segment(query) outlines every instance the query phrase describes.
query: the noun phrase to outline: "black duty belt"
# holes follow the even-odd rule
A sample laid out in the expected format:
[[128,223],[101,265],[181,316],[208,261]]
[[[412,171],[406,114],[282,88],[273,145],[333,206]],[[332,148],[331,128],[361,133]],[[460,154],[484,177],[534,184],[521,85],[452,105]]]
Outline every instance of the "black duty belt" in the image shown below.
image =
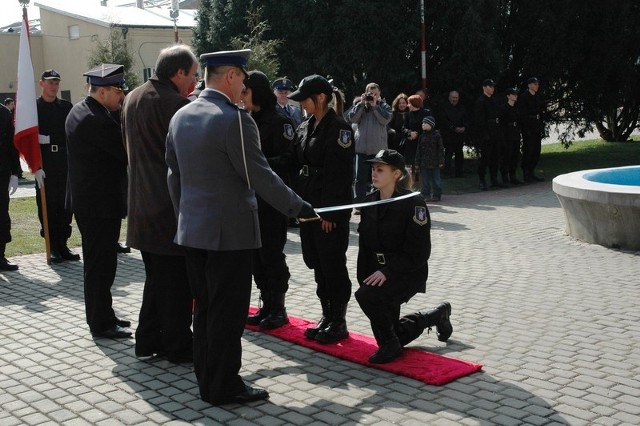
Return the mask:
[[303,165],[301,170],[300,171],[300,175],[303,176],[314,176],[321,175],[323,171],[323,168],[319,167],[315,167],[307,165]]
[[517,127],[518,123],[519,122],[510,122],[506,123],[508,125],[506,126]]
[[60,152],[64,152],[65,148],[65,146],[64,145],[50,144],[41,144],[40,146],[47,152],[57,153]]
[[500,124],[500,119],[498,118],[493,118],[491,119],[487,119],[487,122],[491,124]]
[[528,118],[535,119],[540,119],[540,114],[535,114],[537,115],[529,115]]

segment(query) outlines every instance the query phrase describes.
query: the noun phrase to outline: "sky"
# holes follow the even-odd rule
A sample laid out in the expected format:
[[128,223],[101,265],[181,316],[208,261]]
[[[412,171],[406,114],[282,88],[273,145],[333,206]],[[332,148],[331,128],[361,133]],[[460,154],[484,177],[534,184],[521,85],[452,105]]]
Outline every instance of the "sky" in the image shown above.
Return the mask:
[[[16,22],[20,22],[22,18],[22,8],[18,1],[19,0],[2,0],[3,6],[2,13],[0,13],[0,27],[6,26]],[[39,18],[39,8],[34,6],[32,0],[27,8],[28,16],[30,20]]]

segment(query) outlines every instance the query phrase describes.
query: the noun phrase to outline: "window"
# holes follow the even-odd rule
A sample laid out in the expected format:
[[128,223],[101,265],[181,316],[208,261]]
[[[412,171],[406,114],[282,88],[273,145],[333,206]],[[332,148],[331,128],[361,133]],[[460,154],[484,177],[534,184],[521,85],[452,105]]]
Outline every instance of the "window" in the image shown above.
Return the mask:
[[78,25],[73,25],[68,27],[68,32],[70,41],[71,40],[76,40],[80,38],[80,30]]

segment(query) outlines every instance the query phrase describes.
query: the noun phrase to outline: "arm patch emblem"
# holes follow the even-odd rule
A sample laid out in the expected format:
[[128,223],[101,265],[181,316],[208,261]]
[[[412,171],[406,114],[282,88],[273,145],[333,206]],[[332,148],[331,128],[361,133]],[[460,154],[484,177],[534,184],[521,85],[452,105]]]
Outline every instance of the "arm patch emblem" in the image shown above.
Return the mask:
[[413,219],[414,222],[421,226],[422,226],[426,225],[429,221],[426,207],[422,206],[415,206],[415,211]]
[[290,141],[293,140],[294,136],[294,130],[292,125],[288,123],[285,123],[284,126],[284,130],[283,137],[288,140]]
[[349,148],[352,144],[351,131],[349,130],[340,130],[340,136],[338,140],[338,144],[342,147],[345,148]]

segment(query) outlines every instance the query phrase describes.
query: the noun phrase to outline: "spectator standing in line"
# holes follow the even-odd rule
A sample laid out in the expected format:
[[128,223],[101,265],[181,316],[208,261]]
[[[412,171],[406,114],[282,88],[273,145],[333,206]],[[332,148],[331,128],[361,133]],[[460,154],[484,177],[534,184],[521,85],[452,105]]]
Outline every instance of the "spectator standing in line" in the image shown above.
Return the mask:
[[[353,176],[354,155],[353,132],[351,126],[334,110],[328,107],[334,93],[338,104],[343,100],[338,91],[321,75],[311,75],[304,78],[296,91],[291,94],[290,98],[299,102],[310,117],[297,129],[298,141],[295,146],[295,159],[300,168],[300,174],[297,191],[302,198],[318,207],[350,204],[352,200],[351,188]],[[315,327],[306,328],[305,336],[323,343],[334,343],[347,338],[346,312],[352,285],[346,265],[346,252],[349,240],[351,210],[341,210],[322,214],[320,221],[301,223],[300,232],[303,258],[306,265],[313,270],[317,286],[316,293],[322,305],[322,317]]]
[[518,180],[516,174],[520,154],[521,138],[521,117],[518,104],[517,105],[518,93],[516,88],[507,88],[506,93],[507,101],[504,106],[505,145],[505,149],[501,164],[502,182],[508,182],[512,185],[518,185],[523,182]]
[[40,188],[44,187],[46,198],[51,262],[58,263],[65,261],[80,261],[80,256],[70,251],[67,245],[67,241],[72,232],[71,224],[73,215],[65,206],[68,170],[67,149],[67,143],[65,131],[65,121],[73,105],[69,102],[57,97],[59,91],[61,76],[55,69],[48,69],[42,73],[39,83],[41,90],[41,95],[37,100],[39,139],[42,162],[42,169],[46,175],[42,186],[37,179],[35,184],[38,215],[41,226],[40,235],[44,237],[43,208]]
[[538,94],[540,82],[536,77],[532,77],[527,80],[527,90],[522,93],[518,102],[522,115],[523,120],[522,131],[523,135],[522,152],[522,166],[525,182],[544,181],[544,178],[538,176],[534,173],[540,157],[541,147],[541,141],[543,129],[543,115],[545,111],[545,103],[540,94]]
[[127,245],[140,250],[145,268],[146,277],[136,336],[135,355],[141,357],[164,355],[172,363],[192,362],[193,357],[193,342],[191,329],[192,315],[192,297],[189,284],[184,249],[173,242],[177,221],[166,182],[168,169],[165,159],[165,146],[169,123],[174,113],[190,102],[184,95],[195,82],[199,61],[187,45],[176,45],[161,50],[155,65],[155,75],[127,95],[123,104],[122,118],[123,134],[129,162]]
[[387,127],[392,117],[391,107],[382,99],[379,85],[375,83],[369,83],[361,97],[361,101],[350,109],[348,113],[348,121],[358,125],[355,134],[356,154],[354,192],[353,199],[361,201],[370,189],[371,179],[370,168],[366,162],[382,149],[387,148]]
[[[447,302],[442,302],[435,309],[425,312],[417,312],[400,318],[400,307],[419,292],[425,293],[428,274],[428,261],[431,251],[430,229],[431,225],[429,212],[422,197],[411,197],[391,203],[363,208],[359,227],[359,247],[357,265],[357,275],[360,286],[355,293],[355,297],[364,313],[369,318],[374,336],[378,344],[378,350],[369,357],[369,362],[380,364],[390,362],[399,356],[403,347],[421,335],[425,329],[436,327],[438,340],[446,342],[454,331],[450,321],[451,305]],[[405,167],[403,156],[393,150],[383,150],[370,160],[375,191],[366,197],[366,201],[377,201],[410,194],[411,179]]]
[[[445,151],[445,155],[444,170],[450,175],[457,177],[464,177],[464,145],[467,139],[469,124],[469,118],[466,109],[459,103],[460,97],[459,92],[455,91],[449,92],[448,98],[448,102],[444,107],[441,114],[442,120],[441,130]],[[455,158],[455,160],[452,168],[452,159]]]
[[497,177],[498,170],[500,162],[503,139],[503,128],[501,120],[501,108],[495,101],[493,97],[495,90],[495,82],[491,79],[485,79],[482,84],[483,93],[475,102],[473,119],[474,123],[475,139],[479,154],[478,174],[480,183],[480,190],[488,190],[488,188],[485,176],[488,167],[492,188],[505,187],[504,183],[499,183]]
[[419,167],[421,183],[421,193],[425,200],[432,201],[441,201],[442,189],[440,170],[444,165],[444,148],[442,138],[438,130],[435,130],[435,117],[428,116],[423,119],[422,126],[423,132],[420,136],[418,144],[415,163]]
[[[253,277],[259,290],[262,303],[260,310],[247,318],[247,323],[258,326],[262,329],[275,329],[289,322],[285,306],[285,296],[289,287],[288,282],[290,275],[284,252],[287,236],[288,218],[257,195],[259,221],[262,247],[254,250]],[[250,112],[258,127],[260,139],[260,146],[271,168],[285,183],[289,183],[292,166],[291,154],[296,137],[294,122],[290,117],[276,107],[276,99],[267,76],[262,72],[254,70],[248,73],[242,98],[245,109]]]
[[18,185],[18,176],[20,169],[19,153],[13,143],[14,131],[14,126],[11,112],[4,106],[0,106],[0,188],[2,188],[0,195],[0,271],[15,271],[19,269],[17,265],[6,259],[5,254],[6,244],[12,241],[11,232],[11,221],[9,213],[9,209],[10,195],[16,192]]
[[117,263],[116,247],[122,220],[126,215],[127,179],[127,158],[119,122],[112,117],[112,112],[119,110],[124,99],[124,66],[115,64],[101,64],[82,75],[88,77],[89,95],[73,107],[67,117],[66,123],[68,166],[69,173],[67,205],[74,214],[81,234],[84,263],[84,290],[87,321],[93,337],[128,338],[132,333],[127,329],[131,322],[118,319],[113,311],[111,289],[116,275]]
[[415,164],[415,160],[417,149],[417,145],[419,137],[422,132],[422,120],[428,115],[433,115],[423,108],[423,98],[416,94],[408,97],[409,107],[409,112],[407,120],[407,126],[405,132],[408,135],[406,139],[404,152],[405,164],[409,168],[412,175],[412,179],[415,183],[418,179]]
[[174,241],[185,248],[189,278],[195,299],[194,330],[194,368],[199,387],[201,399],[214,405],[249,402],[269,398],[268,391],[248,386],[239,374],[242,356],[241,337],[245,327],[251,294],[253,253],[261,244],[256,193],[283,214],[305,218],[317,217],[312,207],[290,190],[270,168],[261,150],[257,126],[248,113],[235,106],[241,99],[250,49],[235,51],[226,51],[203,54],[200,59],[206,63],[205,80],[206,87],[196,100],[180,109],[171,120],[167,137],[166,152],[169,191],[178,219],[177,231]]
[[277,101],[276,108],[291,118],[294,123],[295,129],[302,123],[303,119],[302,109],[299,107],[290,103],[288,96],[295,87],[292,81],[286,77],[283,77],[275,80],[272,85],[273,89],[273,92],[276,96]]
[[393,149],[402,154],[404,150],[405,143],[408,136],[406,131],[406,127],[409,110],[408,96],[401,92],[394,100],[391,105],[392,111],[392,118],[389,124],[389,126],[392,131],[388,144],[390,149]]

